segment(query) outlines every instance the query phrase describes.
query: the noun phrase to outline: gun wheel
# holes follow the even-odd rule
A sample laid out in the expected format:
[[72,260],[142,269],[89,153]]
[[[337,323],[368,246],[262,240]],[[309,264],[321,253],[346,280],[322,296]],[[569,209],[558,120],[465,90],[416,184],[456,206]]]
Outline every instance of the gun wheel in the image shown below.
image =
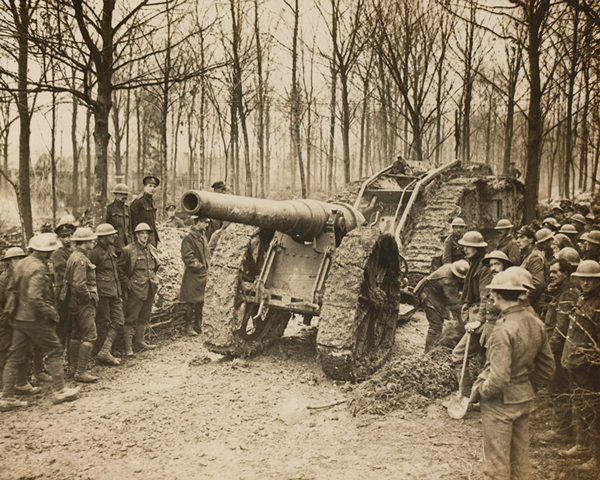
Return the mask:
[[364,379],[383,364],[391,353],[395,338],[400,298],[400,258],[397,246],[392,236],[370,228],[358,228],[346,235],[334,255],[331,269],[327,278],[317,337],[317,345],[320,363],[325,373],[334,379],[354,381]]
[[263,245],[268,244],[261,240],[259,228],[232,223],[221,235],[211,259],[211,265],[208,274],[203,312],[203,330],[204,342],[210,351],[235,357],[252,355],[261,351],[282,336],[291,316],[289,312],[267,309],[257,317],[259,307],[256,303],[245,301],[242,288],[244,282],[252,283],[259,272],[264,250]]

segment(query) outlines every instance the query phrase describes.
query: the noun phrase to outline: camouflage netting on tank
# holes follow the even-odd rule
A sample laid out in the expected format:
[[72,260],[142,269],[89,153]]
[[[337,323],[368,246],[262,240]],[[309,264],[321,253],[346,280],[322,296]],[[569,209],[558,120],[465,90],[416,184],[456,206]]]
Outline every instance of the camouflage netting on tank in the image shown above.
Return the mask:
[[[353,415],[364,414],[384,415],[396,409],[418,408],[427,406],[433,400],[443,398],[458,390],[458,382],[455,368],[451,361],[452,353],[451,348],[439,347],[424,355],[416,355],[391,361],[368,380],[357,386],[352,392],[349,407]],[[471,361],[468,370],[468,374],[472,382],[482,368],[480,361]]]

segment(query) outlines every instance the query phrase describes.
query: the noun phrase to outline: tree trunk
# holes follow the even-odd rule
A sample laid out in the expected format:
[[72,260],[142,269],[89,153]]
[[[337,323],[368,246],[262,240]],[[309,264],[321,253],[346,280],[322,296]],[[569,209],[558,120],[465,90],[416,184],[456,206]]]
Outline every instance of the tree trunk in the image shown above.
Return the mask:
[[[73,155],[72,157],[73,163],[72,191],[71,198],[71,206],[73,214],[77,217],[77,213],[79,204],[79,149],[77,143],[77,126],[78,104],[77,96],[73,95],[72,98],[72,114],[71,135],[71,139]],[[75,75],[75,71],[73,68],[73,86],[74,88],[76,79]]]
[[567,98],[566,126],[565,151],[564,177],[565,181],[565,196],[570,197],[571,193],[571,174],[573,167],[573,127],[572,123],[575,80],[577,75],[578,61],[578,38],[579,8],[573,8],[573,34],[571,48],[571,63],[568,77]]
[[327,172],[327,196],[332,195],[334,190],[334,159],[335,137],[336,107],[337,95],[336,96],[337,88],[337,70],[333,61],[330,62],[331,84],[331,95],[329,113],[330,117],[329,126],[329,143],[327,165],[328,165]]
[[91,198],[92,172],[91,174],[92,167],[91,150],[91,125],[90,127],[92,113],[89,107],[86,111],[86,180],[85,197],[83,203],[84,206],[88,204]]

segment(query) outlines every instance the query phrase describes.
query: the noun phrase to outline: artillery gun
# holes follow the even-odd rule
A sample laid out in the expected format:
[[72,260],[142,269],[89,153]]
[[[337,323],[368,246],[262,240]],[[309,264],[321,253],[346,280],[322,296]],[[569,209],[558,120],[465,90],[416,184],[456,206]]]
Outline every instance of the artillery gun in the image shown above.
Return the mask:
[[182,195],[182,206],[187,213],[235,223],[222,232],[213,254],[207,280],[204,309],[203,332],[206,345],[211,351],[234,356],[247,355],[258,351],[282,336],[293,313],[303,315],[306,325],[318,317],[317,349],[319,361],[325,373],[334,379],[351,380],[363,378],[379,367],[391,352],[395,337],[400,299],[400,257],[397,245],[392,235],[366,225],[365,217],[357,208],[343,203],[329,203],[312,200],[276,201],[191,190]]

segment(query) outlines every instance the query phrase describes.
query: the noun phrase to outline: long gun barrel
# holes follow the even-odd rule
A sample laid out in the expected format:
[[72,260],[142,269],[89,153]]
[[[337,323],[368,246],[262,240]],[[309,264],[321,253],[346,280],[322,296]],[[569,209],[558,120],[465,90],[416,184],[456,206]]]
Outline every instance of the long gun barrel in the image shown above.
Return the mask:
[[203,216],[215,219],[256,226],[261,228],[279,231],[299,240],[308,241],[320,236],[333,212],[338,211],[344,217],[347,232],[365,223],[365,217],[352,206],[338,203],[330,203],[313,200],[299,200],[279,201],[194,190],[190,190],[182,195],[182,208],[189,214]]

